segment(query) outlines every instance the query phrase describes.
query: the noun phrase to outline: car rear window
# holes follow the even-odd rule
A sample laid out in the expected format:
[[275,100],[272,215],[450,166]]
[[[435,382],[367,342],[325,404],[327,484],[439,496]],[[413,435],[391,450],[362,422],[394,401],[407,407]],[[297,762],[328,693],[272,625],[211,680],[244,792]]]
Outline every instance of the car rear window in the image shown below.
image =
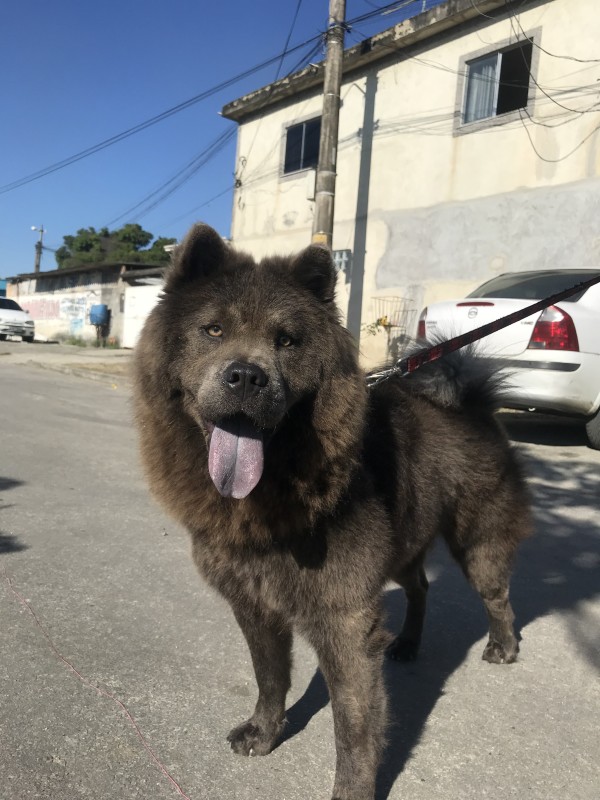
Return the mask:
[[[600,274],[600,271],[594,270],[551,271],[525,273],[510,273],[502,275],[485,283],[469,294],[467,297],[492,297],[530,300],[540,300],[558,293]],[[577,302],[585,293],[587,289],[568,298],[569,302]]]
[[23,310],[21,308],[14,300],[6,298],[0,298],[0,309],[14,310],[21,311]]

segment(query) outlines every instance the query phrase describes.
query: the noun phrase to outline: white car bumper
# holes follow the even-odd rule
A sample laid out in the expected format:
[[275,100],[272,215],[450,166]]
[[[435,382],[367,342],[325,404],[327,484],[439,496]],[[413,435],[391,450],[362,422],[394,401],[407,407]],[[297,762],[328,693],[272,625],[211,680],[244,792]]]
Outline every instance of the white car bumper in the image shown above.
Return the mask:
[[505,406],[511,408],[523,408],[544,411],[552,411],[589,416],[597,411],[600,405],[600,355],[576,352],[546,351],[528,350],[518,356],[500,360],[506,369],[507,385],[503,394]]

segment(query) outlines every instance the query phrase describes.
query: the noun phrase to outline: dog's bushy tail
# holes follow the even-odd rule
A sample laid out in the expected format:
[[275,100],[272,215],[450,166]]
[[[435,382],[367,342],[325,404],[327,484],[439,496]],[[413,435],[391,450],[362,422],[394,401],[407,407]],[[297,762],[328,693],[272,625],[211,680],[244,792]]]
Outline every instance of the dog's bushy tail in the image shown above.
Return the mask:
[[[504,392],[509,379],[499,360],[478,357],[476,347],[470,346],[421,367],[406,377],[394,379],[405,381],[408,389],[412,392],[426,397],[436,404],[448,408],[463,408],[480,413],[491,413],[502,406]],[[423,347],[414,347],[409,354],[418,353]]]

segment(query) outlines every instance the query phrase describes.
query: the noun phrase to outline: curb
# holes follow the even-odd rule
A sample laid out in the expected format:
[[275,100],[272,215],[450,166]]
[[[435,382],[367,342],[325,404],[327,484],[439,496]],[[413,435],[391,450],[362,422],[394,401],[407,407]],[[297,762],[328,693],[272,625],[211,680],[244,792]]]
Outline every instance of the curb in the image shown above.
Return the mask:
[[44,369],[60,372],[64,374],[68,374],[93,380],[97,382],[104,383],[116,388],[120,385],[128,385],[131,381],[131,376],[121,373],[119,374],[107,372],[99,372],[88,369],[78,369],[76,365],[72,366],[65,364],[51,364],[30,360],[27,364]]

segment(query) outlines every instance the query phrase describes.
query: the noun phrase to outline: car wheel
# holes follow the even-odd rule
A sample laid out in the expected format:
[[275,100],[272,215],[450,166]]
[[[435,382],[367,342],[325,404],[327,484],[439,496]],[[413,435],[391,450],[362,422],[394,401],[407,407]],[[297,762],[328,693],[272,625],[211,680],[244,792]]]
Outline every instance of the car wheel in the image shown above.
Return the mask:
[[586,431],[589,445],[594,449],[600,450],[600,409],[594,416],[587,420],[586,425]]
[[0,334],[0,341],[3,341],[7,339],[7,335],[5,334]]
[[22,338],[24,342],[33,343],[34,341],[34,336],[23,336]]

